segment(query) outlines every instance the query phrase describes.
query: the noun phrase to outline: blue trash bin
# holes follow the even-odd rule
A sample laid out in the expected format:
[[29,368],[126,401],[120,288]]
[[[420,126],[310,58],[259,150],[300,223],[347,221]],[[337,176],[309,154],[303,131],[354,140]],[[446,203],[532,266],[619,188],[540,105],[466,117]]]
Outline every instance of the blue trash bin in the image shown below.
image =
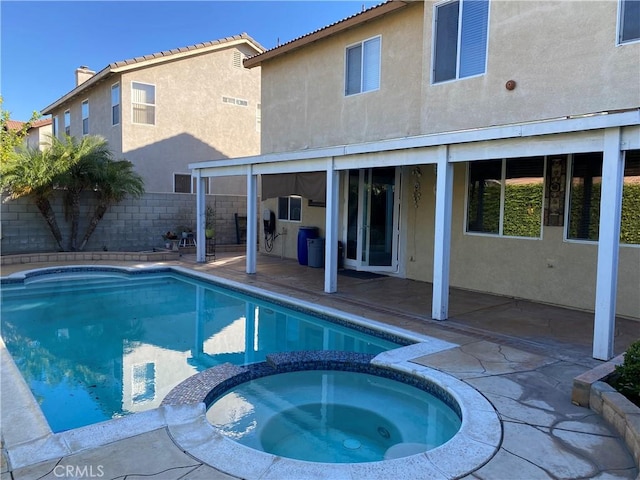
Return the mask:
[[308,265],[308,249],[307,240],[309,239],[318,238],[319,234],[319,228],[311,226],[301,226],[298,231],[298,239],[297,252],[298,260],[300,265]]

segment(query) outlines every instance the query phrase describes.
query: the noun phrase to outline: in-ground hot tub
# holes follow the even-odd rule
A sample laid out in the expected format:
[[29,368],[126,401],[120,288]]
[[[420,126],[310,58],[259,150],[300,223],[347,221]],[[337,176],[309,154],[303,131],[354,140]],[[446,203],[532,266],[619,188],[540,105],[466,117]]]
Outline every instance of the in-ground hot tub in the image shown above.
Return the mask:
[[452,438],[460,428],[461,421],[458,404],[449,405],[435,393],[388,378],[368,373],[334,370],[305,370],[265,376],[240,384],[214,402],[208,409],[207,419],[226,436],[246,446],[283,457],[316,462],[341,463],[369,462],[412,455],[440,446]]
[[[370,480],[396,478],[426,479],[463,477],[484,465],[497,451],[502,439],[501,423],[494,408],[478,391],[454,377],[410,361],[418,356],[423,344],[415,344],[375,356],[337,351],[279,353],[266,356],[268,361],[241,367],[228,364],[207,370],[184,381],[165,397],[163,405],[188,418],[198,410],[199,417],[184,424],[168,427],[173,439],[186,452],[216,469],[237,477],[249,479],[293,479],[308,478],[329,479],[366,478]],[[303,378],[310,371],[319,371],[320,376],[338,371],[351,381],[368,380],[370,375],[379,383],[403,384],[401,391],[407,386],[432,394],[450,408],[461,421],[458,432],[438,446],[429,445],[429,434],[415,442],[403,437],[401,442],[391,445],[374,439],[383,446],[365,447],[383,452],[383,460],[339,460],[335,457],[318,461],[295,459],[295,440],[288,439],[287,452],[270,453],[240,443],[233,438],[258,429],[256,421],[243,421],[245,406],[238,406],[236,418],[243,426],[236,435],[211,424],[205,410],[230,393],[234,395],[237,387],[250,381],[272,377],[279,384],[277,377],[288,378],[289,372],[303,372]],[[340,426],[357,409],[358,416],[375,424],[375,433],[366,435],[370,439],[377,436],[391,438],[403,435],[404,423],[389,419],[390,412],[395,409],[400,396],[381,403],[368,412],[362,413],[363,406],[370,410],[371,400],[356,402],[341,406],[334,416]],[[286,405],[282,404],[283,399],[271,397],[267,394],[264,399],[274,413],[260,429],[255,441],[267,444],[274,443],[291,434]],[[358,450],[365,442],[354,436],[346,436],[335,442],[338,449]],[[330,419],[329,407],[318,406],[316,402],[303,409],[303,416],[314,415]],[[328,398],[336,392],[327,385],[323,394]]]

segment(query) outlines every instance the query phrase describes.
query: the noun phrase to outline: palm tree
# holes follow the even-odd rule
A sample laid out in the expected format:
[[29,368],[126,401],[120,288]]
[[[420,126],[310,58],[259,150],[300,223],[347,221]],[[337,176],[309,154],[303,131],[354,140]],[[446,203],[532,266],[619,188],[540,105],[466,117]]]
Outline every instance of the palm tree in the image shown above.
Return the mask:
[[106,163],[112,161],[112,153],[109,148],[108,143],[105,139],[99,136],[85,136],[80,139],[66,135],[60,140],[56,139],[51,146],[52,154],[57,157],[69,157],[74,159],[72,166],[58,177],[58,182],[65,190],[64,198],[65,218],[71,221],[70,244],[70,251],[76,251],[77,241],[79,230],[81,196],[84,191],[94,189],[97,182]]
[[79,250],[82,251],[102,218],[111,205],[115,204],[121,201],[128,195],[139,197],[144,193],[144,184],[142,178],[137,173],[133,171],[133,165],[130,161],[122,160],[117,161],[109,160],[98,164],[99,168],[95,169],[93,173],[95,176],[95,193],[98,201],[95,209],[84,236],[80,244]]
[[4,160],[0,166],[0,185],[3,191],[8,195],[6,200],[12,200],[25,197],[31,197],[39,212],[45,220],[57,244],[59,250],[64,251],[62,243],[62,236],[50,200],[55,190],[56,180],[61,174],[71,168],[75,159],[66,155],[52,155],[52,149],[42,151],[37,148],[28,148],[24,146],[17,150],[16,154]]

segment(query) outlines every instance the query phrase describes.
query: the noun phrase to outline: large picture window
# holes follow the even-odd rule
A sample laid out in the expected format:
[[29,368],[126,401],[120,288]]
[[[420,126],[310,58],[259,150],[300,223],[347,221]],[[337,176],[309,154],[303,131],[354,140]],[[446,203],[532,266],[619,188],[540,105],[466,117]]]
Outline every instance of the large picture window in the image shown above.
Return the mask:
[[494,160],[471,162],[469,166],[468,179],[467,220],[467,232],[483,233],[515,237],[541,238],[544,190],[544,172],[545,164],[544,157],[529,157],[503,160]]
[[489,0],[455,0],[435,6],[433,68],[433,83],[463,78],[476,75],[484,74],[486,69]]
[[380,69],[381,41],[380,37],[376,37],[352,46],[348,47],[346,51],[346,64],[345,95],[350,95],[379,89],[380,83]]
[[[600,205],[602,178],[602,152],[578,154],[573,156],[570,186],[570,201],[567,238],[571,239],[591,241],[597,241],[599,237]],[[624,244],[640,244],[640,150],[626,151],[625,158],[621,222],[620,230],[620,242]]]
[[619,7],[618,34],[618,43],[621,44],[640,40],[640,0],[620,0]]
[[155,106],[156,102],[155,97],[155,86],[153,85],[136,82],[132,82],[132,109],[133,115],[132,119],[133,123],[151,125],[155,125]]

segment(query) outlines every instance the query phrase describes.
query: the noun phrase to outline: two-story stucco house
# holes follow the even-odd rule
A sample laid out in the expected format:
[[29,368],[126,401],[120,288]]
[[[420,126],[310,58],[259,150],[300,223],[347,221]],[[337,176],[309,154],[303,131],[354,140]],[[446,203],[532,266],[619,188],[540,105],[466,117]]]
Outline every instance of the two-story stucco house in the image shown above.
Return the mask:
[[[243,60],[265,50],[247,34],[231,37],[112,63],[97,73],[83,66],[76,70],[76,87],[42,110],[43,115],[52,115],[54,135],[68,134],[77,137],[89,134],[100,135],[107,139],[116,156],[131,161],[144,180],[146,192],[175,193],[193,193],[193,185],[188,164],[196,160],[214,160],[257,154],[260,150],[260,70],[243,68]],[[242,180],[226,179],[210,188],[220,194],[244,194],[246,182]]]
[[[249,215],[251,219],[259,175],[262,181],[262,207],[275,213],[274,251],[295,259],[299,227],[315,225],[325,239],[325,292],[337,292],[338,242],[344,246],[344,266],[433,283],[432,319],[447,319],[449,286],[593,311],[595,316],[594,358],[611,358],[615,314],[640,320],[640,14],[637,0],[528,2],[493,0],[448,0],[420,2],[390,1],[245,60],[245,66],[262,72],[262,155],[229,161],[192,164],[194,174],[203,184],[210,177],[238,174],[247,175]],[[256,254],[247,248],[247,272],[256,272]],[[250,229],[248,238],[257,238],[257,232]]]

